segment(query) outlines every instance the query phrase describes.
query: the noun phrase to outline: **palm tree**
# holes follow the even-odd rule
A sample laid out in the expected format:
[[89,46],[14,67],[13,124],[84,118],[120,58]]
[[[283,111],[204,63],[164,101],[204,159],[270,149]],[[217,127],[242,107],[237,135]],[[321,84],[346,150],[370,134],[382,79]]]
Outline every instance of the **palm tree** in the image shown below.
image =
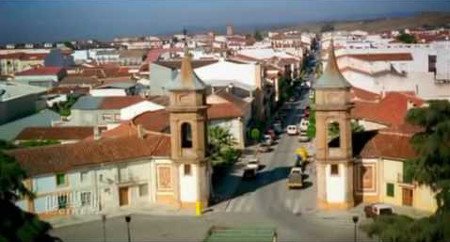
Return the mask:
[[237,152],[234,147],[236,144],[235,138],[232,135],[228,129],[223,128],[219,126],[213,126],[208,129],[209,152],[213,165],[221,164],[225,164],[233,162],[237,157]]

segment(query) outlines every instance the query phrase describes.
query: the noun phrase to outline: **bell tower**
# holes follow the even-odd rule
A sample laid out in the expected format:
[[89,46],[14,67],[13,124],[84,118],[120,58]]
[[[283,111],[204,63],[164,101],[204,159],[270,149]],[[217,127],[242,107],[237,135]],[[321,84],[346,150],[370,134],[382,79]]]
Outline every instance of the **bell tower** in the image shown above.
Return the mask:
[[313,87],[315,91],[316,139],[315,139],[317,171],[318,193],[318,207],[321,209],[346,209],[354,206],[353,181],[352,141],[351,132],[351,122],[350,111],[352,107],[350,99],[350,90],[351,86],[339,71],[334,51],[333,40],[328,53],[328,63],[321,77],[314,83]]
[[206,152],[207,144],[207,110],[205,90],[206,85],[197,77],[192,68],[191,63],[191,55],[185,50],[185,55],[182,61],[181,69],[174,81],[169,84],[170,105],[167,109],[170,113],[171,151],[171,159],[173,160],[178,180],[178,201],[182,208],[199,208],[207,206],[209,198],[211,170]]

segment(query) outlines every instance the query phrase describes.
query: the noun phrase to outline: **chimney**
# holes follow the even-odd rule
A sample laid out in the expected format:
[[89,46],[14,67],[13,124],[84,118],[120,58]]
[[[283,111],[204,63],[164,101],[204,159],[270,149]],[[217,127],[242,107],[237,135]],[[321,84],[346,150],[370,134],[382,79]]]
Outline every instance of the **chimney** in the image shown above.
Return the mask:
[[138,124],[137,127],[137,132],[138,138],[143,139],[145,135],[145,131],[142,126],[142,124]]
[[233,87],[234,87],[232,83],[229,83],[227,87],[226,88],[226,92],[228,93],[232,93],[233,89]]
[[99,140],[101,138],[101,134],[98,126],[94,126],[93,131],[94,140]]

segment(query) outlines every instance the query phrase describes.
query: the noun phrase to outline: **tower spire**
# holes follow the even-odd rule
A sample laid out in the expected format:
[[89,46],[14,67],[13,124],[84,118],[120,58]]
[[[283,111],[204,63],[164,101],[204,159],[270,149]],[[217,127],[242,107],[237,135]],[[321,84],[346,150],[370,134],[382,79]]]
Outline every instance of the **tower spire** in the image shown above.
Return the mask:
[[330,42],[330,47],[328,50],[328,58],[327,65],[322,75],[317,81],[314,85],[315,90],[316,89],[327,88],[350,88],[351,86],[348,82],[342,75],[339,69],[336,58],[334,46],[334,41],[332,38]]

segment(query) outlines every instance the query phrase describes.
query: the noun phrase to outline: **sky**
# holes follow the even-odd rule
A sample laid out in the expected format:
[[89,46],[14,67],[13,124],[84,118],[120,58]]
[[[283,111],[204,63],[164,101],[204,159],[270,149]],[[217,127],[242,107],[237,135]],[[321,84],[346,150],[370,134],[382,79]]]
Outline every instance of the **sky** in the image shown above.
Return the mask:
[[327,20],[361,19],[405,15],[422,11],[450,11],[450,0],[167,0],[163,1],[149,0],[5,0],[0,0],[0,44],[15,43],[53,41],[62,41],[76,39],[87,39],[91,38],[105,40],[111,39],[118,36],[137,36],[166,34],[178,32],[185,28],[189,31],[225,30],[225,24],[233,24],[237,30],[250,30],[265,27],[271,25],[288,25]]

